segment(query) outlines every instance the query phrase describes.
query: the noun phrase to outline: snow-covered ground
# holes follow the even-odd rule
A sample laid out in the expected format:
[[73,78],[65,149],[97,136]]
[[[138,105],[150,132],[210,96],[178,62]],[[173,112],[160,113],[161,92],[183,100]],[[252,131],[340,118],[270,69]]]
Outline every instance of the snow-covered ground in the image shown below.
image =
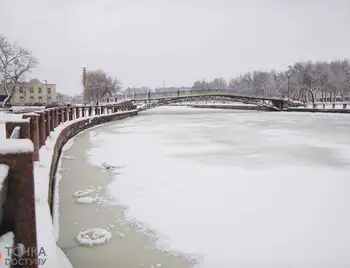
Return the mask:
[[16,113],[25,113],[29,112],[38,111],[45,109],[45,106],[13,106],[10,108],[11,112]]
[[138,221],[157,232],[160,239],[158,246],[162,249],[178,250],[196,256],[199,266],[205,268],[221,267],[278,268],[282,267],[305,268],[341,268],[350,267],[350,229],[350,213],[349,182],[350,153],[348,116],[340,114],[263,113],[254,111],[200,110],[181,107],[161,107],[144,112],[150,116],[136,117],[127,122],[108,125],[108,131],[101,130],[90,137],[93,144],[90,159],[93,164],[99,165],[103,162],[115,166],[124,166],[123,171],[109,186],[109,193],[119,204],[127,206],[127,219]]

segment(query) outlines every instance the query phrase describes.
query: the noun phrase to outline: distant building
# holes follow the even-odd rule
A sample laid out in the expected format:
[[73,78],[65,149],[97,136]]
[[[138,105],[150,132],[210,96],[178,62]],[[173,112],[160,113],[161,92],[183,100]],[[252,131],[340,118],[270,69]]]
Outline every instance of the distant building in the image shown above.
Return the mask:
[[26,83],[19,83],[16,88],[13,96],[11,99],[11,104],[16,105],[22,105],[45,104],[50,104],[56,102],[56,84],[43,83],[37,79],[33,79]]

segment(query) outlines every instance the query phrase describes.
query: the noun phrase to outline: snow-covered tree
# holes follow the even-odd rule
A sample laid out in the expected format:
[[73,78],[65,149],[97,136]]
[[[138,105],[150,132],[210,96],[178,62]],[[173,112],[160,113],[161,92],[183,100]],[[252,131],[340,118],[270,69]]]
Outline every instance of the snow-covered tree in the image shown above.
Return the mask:
[[11,99],[13,95],[18,84],[25,81],[28,77],[26,76],[30,73],[32,69],[36,67],[38,63],[35,57],[31,53],[31,52],[22,48],[15,44],[11,44],[6,38],[5,36],[0,36],[0,84],[1,82],[7,96],[3,102],[4,107]]

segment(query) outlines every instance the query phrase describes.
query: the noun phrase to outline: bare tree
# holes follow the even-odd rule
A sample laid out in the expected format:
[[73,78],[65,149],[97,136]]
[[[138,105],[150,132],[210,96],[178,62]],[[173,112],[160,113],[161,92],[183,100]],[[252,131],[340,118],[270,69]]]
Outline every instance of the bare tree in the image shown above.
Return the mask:
[[205,80],[199,81],[201,80],[197,80],[196,82],[195,80],[193,87],[191,88],[196,89],[200,89],[204,90],[209,89],[209,85]]
[[113,78],[110,76],[105,72],[101,70],[97,70],[95,71],[88,71],[86,74],[86,94],[87,94],[86,98],[91,101],[98,101],[102,98],[108,95],[111,96],[117,92],[121,89],[121,83],[117,78]]
[[3,102],[2,106],[4,107],[11,99],[13,95],[18,84],[24,81],[33,68],[37,66],[38,62],[34,56],[32,56],[31,52],[20,47],[15,44],[11,44],[4,36],[0,36],[0,82],[2,82],[5,92],[7,96]]
[[[307,102],[310,100],[314,103],[318,94],[321,93],[319,100],[324,101],[350,100],[350,65],[348,60],[340,60],[342,61],[322,62],[297,62],[290,66],[288,71],[278,72],[274,70],[270,71],[257,71],[249,72],[231,79],[227,88],[238,90],[244,94],[249,92],[249,94],[278,96],[287,94],[289,86],[289,94],[291,98]],[[225,83],[221,84],[222,80],[215,79],[207,84],[208,88],[225,88]],[[201,88],[202,82],[197,80],[194,84],[194,88]]]
[[210,89],[227,89],[228,87],[227,83],[225,79],[220,77],[221,78],[216,78],[211,82],[210,82],[208,86],[209,86]]

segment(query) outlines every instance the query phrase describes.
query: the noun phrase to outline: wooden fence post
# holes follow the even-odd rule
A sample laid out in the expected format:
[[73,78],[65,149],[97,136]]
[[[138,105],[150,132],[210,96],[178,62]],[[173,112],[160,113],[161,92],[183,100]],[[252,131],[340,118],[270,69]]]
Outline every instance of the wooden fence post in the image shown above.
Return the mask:
[[0,162],[6,164],[9,168],[7,183],[7,193],[6,202],[3,211],[3,224],[15,231],[15,242],[21,243],[25,246],[26,250],[25,254],[22,258],[30,261],[25,265],[15,265],[14,267],[38,268],[36,254],[30,253],[28,249],[37,249],[37,243],[36,221],[35,200],[34,179],[33,168],[34,170],[33,160],[33,147],[31,147],[32,142],[27,139],[11,140],[6,141],[10,145],[12,142],[15,147],[23,148],[22,152],[0,153]]
[[40,147],[46,143],[46,138],[45,121],[45,112],[41,111],[36,113],[40,114],[39,115],[38,121],[39,131],[39,137],[40,143],[39,141]]
[[34,159],[34,161],[39,161],[39,151],[40,147],[39,130],[39,122],[38,117],[39,119],[39,114],[26,114],[22,115],[23,120],[24,119],[29,118],[30,120],[30,138],[33,143],[34,147],[33,155]]

